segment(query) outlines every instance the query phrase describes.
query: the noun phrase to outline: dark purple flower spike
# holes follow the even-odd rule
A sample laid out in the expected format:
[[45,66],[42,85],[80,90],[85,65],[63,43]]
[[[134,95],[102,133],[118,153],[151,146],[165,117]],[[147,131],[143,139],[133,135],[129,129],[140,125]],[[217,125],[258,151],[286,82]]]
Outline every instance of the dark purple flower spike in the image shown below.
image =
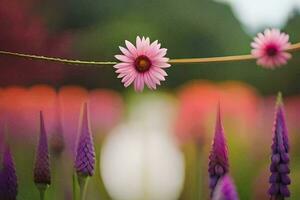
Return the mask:
[[3,167],[1,172],[0,173],[0,199],[3,200],[16,200],[17,198],[17,193],[18,187],[16,171],[14,161],[12,155],[8,146],[7,146],[4,152],[3,159]]
[[213,194],[213,196],[212,200],[238,200],[239,198],[237,193],[236,188],[232,180],[229,175],[225,175],[226,176],[222,176],[224,177],[220,179]]
[[221,117],[220,111],[220,107],[219,105],[218,109],[215,128],[215,132],[212,147],[209,158],[209,164],[208,169],[210,181],[209,186],[211,190],[211,197],[217,184],[220,178],[226,174],[229,170],[228,153],[226,141],[224,134]]
[[50,165],[49,156],[48,143],[47,138],[44,121],[43,114],[41,110],[40,115],[40,134],[36,155],[36,157],[34,169],[34,181],[36,185],[40,191],[41,195],[41,199],[46,189],[51,183]]
[[81,130],[77,148],[77,151],[75,163],[75,168],[78,175],[83,176],[91,176],[94,174],[95,160],[95,153],[93,141],[93,138],[91,134],[88,115],[87,104],[85,103],[83,107],[83,111],[81,125]]
[[80,188],[80,199],[83,200],[85,199],[86,190],[87,186],[87,178],[92,176],[94,175],[95,161],[95,152],[94,145],[89,122],[88,113],[87,103],[86,102],[83,106],[82,117],[80,133],[79,139],[77,147],[77,151],[75,163],[75,168],[77,175],[78,181]]
[[272,151],[270,170],[271,171],[271,175],[269,179],[270,186],[269,190],[269,194],[272,200],[283,200],[288,197],[290,197],[290,192],[288,186],[291,182],[289,175],[290,171],[289,164],[289,150],[288,133],[285,121],[284,110],[281,93],[279,93],[277,98],[277,102],[275,114],[275,118],[273,130],[273,143],[271,147]]

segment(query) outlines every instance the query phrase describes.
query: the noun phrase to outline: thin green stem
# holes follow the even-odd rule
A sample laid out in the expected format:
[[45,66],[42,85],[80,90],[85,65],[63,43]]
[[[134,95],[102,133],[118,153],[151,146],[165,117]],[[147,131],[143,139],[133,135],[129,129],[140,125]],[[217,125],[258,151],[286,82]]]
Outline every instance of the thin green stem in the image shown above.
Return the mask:
[[86,196],[88,182],[89,178],[85,176],[78,176],[78,181],[80,189],[80,200],[85,200]]
[[51,62],[61,63],[65,64],[76,65],[112,65],[117,64],[117,62],[103,61],[93,61],[75,60],[67,59],[63,58],[49,57],[44,56],[27,54],[21,53],[12,52],[4,51],[0,51],[0,54],[5,55],[18,57],[30,59],[35,60],[41,60]]
[[78,190],[77,177],[75,172],[73,172],[72,181],[72,186],[73,198],[74,200],[78,200],[78,194],[77,196],[78,192],[77,193]]
[[289,52],[293,52],[298,51],[300,50],[300,42],[298,43],[292,44],[290,48],[288,50]]
[[[36,55],[27,54],[14,52],[4,51],[0,51],[0,54],[10,56],[12,56],[24,58],[36,60],[41,60],[49,62],[53,62],[66,64],[73,65],[81,65],[98,66],[109,65],[113,65],[117,64],[117,62],[111,61],[92,61],[80,60],[76,60],[61,58],[51,57]],[[215,57],[201,58],[189,58],[175,59],[171,59],[170,58],[169,63],[173,64],[188,63],[206,63],[227,62],[231,62],[242,61],[253,60],[255,59],[252,55],[248,54],[244,55],[224,56]],[[293,44],[286,50],[289,52],[293,52],[300,51],[300,42],[298,43]]]
[[177,59],[173,59],[169,60],[169,63],[172,64],[189,63],[209,63],[226,62],[230,62],[241,61],[252,60],[256,59],[251,55],[237,55],[233,56],[227,56],[217,57],[199,58],[189,58]]
[[45,190],[40,190],[40,200],[45,200]]
[[36,187],[38,188],[40,196],[40,200],[45,200],[45,195],[46,189],[50,186],[46,184],[37,184]]

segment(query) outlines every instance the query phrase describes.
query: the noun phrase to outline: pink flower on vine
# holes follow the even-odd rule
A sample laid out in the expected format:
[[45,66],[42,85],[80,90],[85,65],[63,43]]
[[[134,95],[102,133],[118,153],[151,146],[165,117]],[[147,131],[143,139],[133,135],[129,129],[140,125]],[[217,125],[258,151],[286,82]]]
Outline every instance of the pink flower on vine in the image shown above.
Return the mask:
[[285,51],[290,47],[289,39],[289,35],[281,32],[277,29],[267,29],[262,33],[258,33],[257,37],[255,37],[253,43],[252,41],[251,45],[253,48],[251,52],[253,56],[257,59],[257,64],[262,66],[266,68],[270,68],[272,69],[278,67],[287,63],[288,59],[290,59],[292,55]]
[[113,66],[117,69],[115,73],[119,73],[118,78],[122,78],[122,82],[126,88],[133,83],[134,85],[134,89],[138,92],[143,92],[145,83],[150,90],[156,89],[156,85],[160,85],[160,82],[165,80],[165,76],[168,76],[164,69],[169,67],[172,65],[168,64],[169,58],[166,58],[167,49],[161,48],[161,44],[157,40],[150,44],[150,39],[144,37],[140,38],[139,35],[136,39],[136,47],[130,41],[125,41],[127,49],[123,47],[119,47],[123,55],[116,55],[115,57],[121,62]]

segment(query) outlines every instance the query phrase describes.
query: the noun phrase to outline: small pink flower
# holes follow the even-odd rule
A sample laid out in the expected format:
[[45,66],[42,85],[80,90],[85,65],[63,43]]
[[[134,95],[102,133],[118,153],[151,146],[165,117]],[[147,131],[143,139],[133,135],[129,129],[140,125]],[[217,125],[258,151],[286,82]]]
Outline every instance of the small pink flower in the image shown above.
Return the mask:
[[136,46],[129,42],[130,41],[125,41],[127,49],[123,47],[119,47],[123,55],[116,55],[115,57],[122,62],[113,66],[117,69],[115,73],[119,73],[118,78],[122,78],[122,82],[126,88],[133,83],[134,85],[134,89],[138,92],[143,92],[145,83],[149,89],[156,89],[156,85],[160,85],[160,81],[164,81],[167,74],[164,69],[172,66],[168,62],[169,58],[163,57],[167,54],[167,49],[161,48],[161,44],[157,40],[150,44],[150,39],[144,37],[140,38],[139,35],[136,39]]
[[277,29],[267,29],[263,32],[265,33],[259,33],[256,38],[255,36],[253,43],[252,41],[251,46],[254,48],[251,52],[254,57],[257,58],[257,64],[262,66],[266,68],[273,68],[278,67],[287,63],[287,60],[291,58],[291,54],[287,53],[286,51],[290,46],[289,39],[289,35],[284,33],[282,33]]

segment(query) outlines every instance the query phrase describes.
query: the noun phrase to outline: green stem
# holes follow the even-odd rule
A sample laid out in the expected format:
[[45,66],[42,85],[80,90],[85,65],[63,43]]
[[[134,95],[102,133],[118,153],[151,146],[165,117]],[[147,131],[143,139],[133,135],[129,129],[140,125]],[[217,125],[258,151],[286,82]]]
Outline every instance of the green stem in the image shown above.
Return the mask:
[[48,187],[48,185],[46,184],[38,184],[36,185],[39,191],[40,195],[40,200],[45,200],[45,192]]
[[44,200],[45,198],[45,190],[40,190],[40,200]]
[[117,64],[117,62],[105,61],[93,61],[75,60],[67,59],[63,58],[49,57],[36,55],[26,54],[21,53],[4,51],[0,51],[0,54],[4,55],[20,57],[35,60],[42,60],[50,62],[54,62],[67,64],[76,65],[112,65]]
[[78,178],[78,182],[80,187],[80,200],[85,200],[87,188],[88,182],[88,177],[84,176],[80,176],[79,174]]
[[[48,62],[52,62],[68,64],[73,65],[88,65],[92,66],[101,65],[114,65],[118,63],[114,61],[95,61],[77,60],[67,59],[63,58],[51,57],[36,55],[27,54],[14,52],[4,51],[0,50],[0,55],[3,55],[12,56],[30,59],[35,60],[43,60]],[[246,55],[222,56],[217,57],[199,58],[191,58],[175,59],[171,59],[170,58],[169,63],[177,64],[180,63],[197,63],[228,62],[232,62],[249,60],[253,60],[255,59],[250,53]],[[300,42],[298,43],[293,44],[286,50],[290,52],[295,52],[300,50]]]
[[73,198],[74,200],[78,200],[78,194],[77,196],[78,191],[77,178],[76,174],[77,173],[73,172],[72,181],[72,186]]

